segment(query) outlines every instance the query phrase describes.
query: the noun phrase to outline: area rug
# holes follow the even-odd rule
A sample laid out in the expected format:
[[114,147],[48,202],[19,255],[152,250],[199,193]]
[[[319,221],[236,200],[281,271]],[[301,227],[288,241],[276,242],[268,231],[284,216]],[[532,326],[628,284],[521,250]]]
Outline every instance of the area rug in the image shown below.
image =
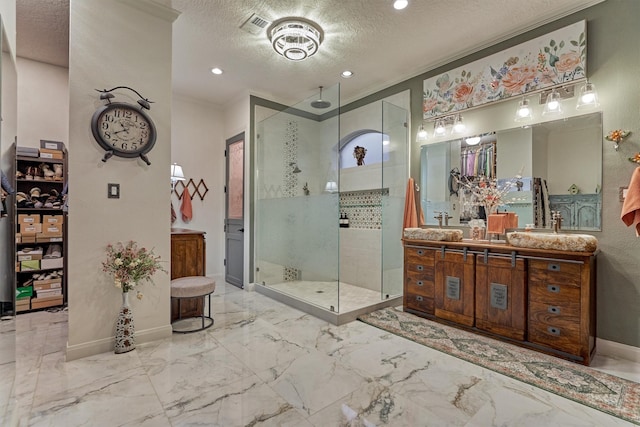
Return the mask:
[[640,384],[551,356],[540,353],[425,319],[402,311],[396,308],[385,308],[357,318],[366,323],[466,361],[532,385],[625,420],[640,425]]

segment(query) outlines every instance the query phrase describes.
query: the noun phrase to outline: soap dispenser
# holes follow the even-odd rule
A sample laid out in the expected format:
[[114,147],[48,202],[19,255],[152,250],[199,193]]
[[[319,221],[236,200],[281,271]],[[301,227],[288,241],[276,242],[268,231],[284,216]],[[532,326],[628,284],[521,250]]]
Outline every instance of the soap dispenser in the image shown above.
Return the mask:
[[348,228],[349,226],[349,219],[347,214],[345,213],[344,215],[345,219],[345,223],[344,227]]

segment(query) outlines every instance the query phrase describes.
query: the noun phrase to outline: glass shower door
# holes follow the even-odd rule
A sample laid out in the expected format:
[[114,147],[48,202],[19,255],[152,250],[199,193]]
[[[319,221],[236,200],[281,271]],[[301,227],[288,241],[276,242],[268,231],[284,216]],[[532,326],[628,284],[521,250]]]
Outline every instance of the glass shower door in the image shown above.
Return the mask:
[[408,177],[407,134],[407,110],[387,102],[382,102],[383,153],[382,180],[382,231],[381,235],[382,243],[381,263],[382,267],[382,279],[381,296],[382,300],[402,295],[403,291],[403,249],[401,244],[406,185]]
[[[318,95],[314,96],[286,110],[277,113],[259,123],[257,127],[256,143],[255,216],[255,248],[256,282],[277,291],[331,311],[339,311],[339,226],[339,200],[337,191],[326,191],[328,181],[337,181],[337,150],[339,114],[327,114],[327,109],[315,110],[311,101],[318,101]],[[323,90],[322,99],[334,105],[337,111],[339,86]]]

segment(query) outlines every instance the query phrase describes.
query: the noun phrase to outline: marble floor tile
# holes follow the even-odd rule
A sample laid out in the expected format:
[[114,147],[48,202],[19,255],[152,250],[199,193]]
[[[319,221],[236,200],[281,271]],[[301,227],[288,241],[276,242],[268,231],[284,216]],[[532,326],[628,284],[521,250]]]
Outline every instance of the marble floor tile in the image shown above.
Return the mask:
[[[211,302],[215,325],[209,329],[191,334],[174,334],[169,338],[139,345],[135,351],[117,355],[111,352],[67,362],[64,357],[67,333],[67,313],[44,311],[19,315],[15,320],[15,366],[0,363],[0,375],[4,378],[16,378],[13,391],[6,380],[0,384],[0,426],[141,426],[145,427],[220,426],[362,427],[381,426],[625,426],[630,423],[532,386],[399,337],[358,321],[335,326],[257,293],[243,290],[219,281]],[[640,380],[640,364],[598,355],[594,361],[595,368],[636,381]],[[0,324],[0,336],[12,326]]]

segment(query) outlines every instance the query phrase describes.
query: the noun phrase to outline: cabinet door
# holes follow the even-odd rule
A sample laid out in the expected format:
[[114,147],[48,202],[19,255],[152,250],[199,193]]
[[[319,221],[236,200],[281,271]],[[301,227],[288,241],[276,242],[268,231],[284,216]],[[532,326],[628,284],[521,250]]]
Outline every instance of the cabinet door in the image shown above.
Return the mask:
[[[200,234],[171,234],[171,279],[192,276],[205,276],[205,246],[204,235]],[[203,307],[202,298],[192,298],[180,300],[180,310],[178,310],[178,303],[177,299],[172,299],[171,312],[171,321],[174,321],[180,317],[192,317],[202,315]]]
[[448,320],[464,325],[474,326],[475,296],[474,288],[475,284],[475,257],[469,254],[465,256],[461,253],[436,251],[435,278],[435,315],[440,318]]
[[476,258],[476,326],[481,329],[518,340],[524,340],[526,329],[526,303],[527,293],[526,288],[525,259],[516,259],[513,266],[511,258],[495,257],[489,256],[485,262],[485,257],[479,254]]

